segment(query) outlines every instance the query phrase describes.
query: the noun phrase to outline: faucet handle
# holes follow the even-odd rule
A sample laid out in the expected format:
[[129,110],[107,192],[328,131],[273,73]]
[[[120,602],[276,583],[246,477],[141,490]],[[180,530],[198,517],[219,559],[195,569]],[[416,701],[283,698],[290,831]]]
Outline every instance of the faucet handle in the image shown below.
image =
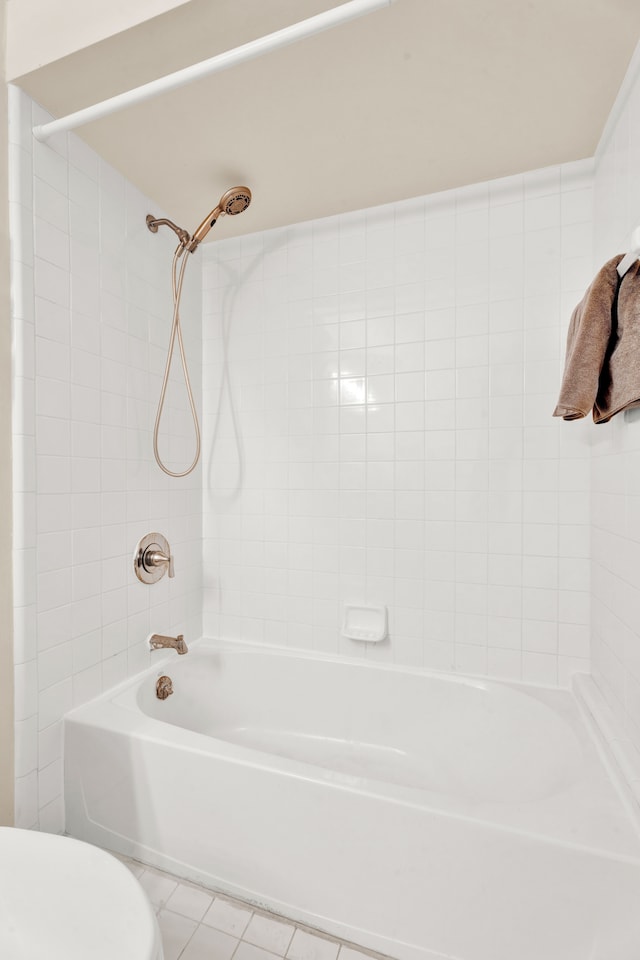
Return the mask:
[[172,554],[167,555],[159,550],[154,551],[146,551],[144,558],[144,562],[145,566],[157,567],[166,564],[168,568],[168,576],[173,579],[175,575],[174,568],[174,559]]

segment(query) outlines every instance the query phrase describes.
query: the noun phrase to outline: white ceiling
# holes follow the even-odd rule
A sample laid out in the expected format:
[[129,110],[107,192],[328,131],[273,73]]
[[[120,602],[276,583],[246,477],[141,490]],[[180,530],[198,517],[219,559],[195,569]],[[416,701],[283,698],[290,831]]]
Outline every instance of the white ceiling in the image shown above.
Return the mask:
[[[393,6],[76,130],[78,134],[152,198],[157,207],[191,232],[229,186],[247,183],[255,199],[245,215],[225,219],[210,236],[231,236],[410,197],[592,155],[640,34],[640,2],[627,0],[396,0]],[[19,78],[18,83],[57,117],[337,5],[337,0],[191,0],[180,8]]]

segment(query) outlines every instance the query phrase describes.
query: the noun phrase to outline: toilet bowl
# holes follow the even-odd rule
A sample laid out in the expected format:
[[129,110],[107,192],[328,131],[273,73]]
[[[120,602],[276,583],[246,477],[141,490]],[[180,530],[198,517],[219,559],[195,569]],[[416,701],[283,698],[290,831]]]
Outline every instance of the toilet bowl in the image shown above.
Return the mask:
[[163,960],[160,935],[155,914],[140,884],[123,864],[105,851],[72,838],[7,827],[0,829],[0,957],[4,960],[141,960]]

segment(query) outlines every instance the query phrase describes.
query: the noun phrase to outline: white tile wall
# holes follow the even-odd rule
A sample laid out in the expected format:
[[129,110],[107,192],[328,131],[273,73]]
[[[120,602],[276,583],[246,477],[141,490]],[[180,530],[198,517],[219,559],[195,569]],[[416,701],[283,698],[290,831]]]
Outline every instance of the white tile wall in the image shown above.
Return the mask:
[[[564,684],[573,670],[589,668],[589,426],[553,421],[569,313],[590,279],[592,264],[592,163],[588,161],[211,245],[204,252],[204,628],[207,633],[376,658],[407,664]],[[386,603],[390,614],[390,641],[369,648],[339,636],[342,603]]]
[[[185,480],[168,480],[153,461],[151,435],[170,328],[172,235],[148,233],[145,222],[150,202],[74,135],[57,137],[45,145],[32,140],[31,125],[47,116],[14,86],[10,88],[12,313],[14,346],[15,624],[17,751],[16,825],[59,831],[63,825],[62,803],[61,718],[65,712],[148,665],[150,658],[145,642],[150,631],[181,632],[193,637],[201,634],[201,469]],[[137,539],[154,529],[166,533],[176,557],[176,577],[148,587],[135,580],[131,560]],[[163,437],[174,467],[192,456],[192,427],[177,367],[174,363]],[[200,395],[201,264],[194,256],[187,272],[183,309],[185,337],[196,395]]]
[[[640,419],[637,409],[616,417],[608,424],[594,429],[592,468],[592,549],[593,553],[592,642],[593,675],[609,706],[638,753],[636,762],[640,762],[640,584],[638,578],[640,554]],[[640,224],[640,180],[637,175],[640,164],[640,51],[636,51],[623,88],[596,156],[595,189],[595,255],[599,264],[628,249],[631,234]]]
[[[207,246],[190,264],[184,308],[187,350],[196,359],[202,335],[203,365],[191,364],[195,389],[203,394],[204,448],[202,471],[183,481],[170,481],[157,470],[151,454],[151,432],[168,336],[172,236],[149,234],[143,222],[150,203],[72,134],[41,145],[31,140],[32,113],[40,122],[43,112],[12,87],[10,199],[13,285],[17,765],[18,825],[61,828],[61,718],[65,711],[148,664],[145,640],[151,630],[200,634],[202,575],[204,632],[430,667],[564,685],[574,670],[589,670],[590,424],[563,424],[551,418],[559,384],[568,316],[592,275],[592,163],[587,161]],[[141,535],[153,528],[167,533],[176,554],[177,578],[147,589],[131,578],[131,551]],[[368,648],[340,637],[341,604],[386,603],[390,613],[390,641]],[[172,381],[169,454],[184,463],[191,455],[191,425],[180,381]]]

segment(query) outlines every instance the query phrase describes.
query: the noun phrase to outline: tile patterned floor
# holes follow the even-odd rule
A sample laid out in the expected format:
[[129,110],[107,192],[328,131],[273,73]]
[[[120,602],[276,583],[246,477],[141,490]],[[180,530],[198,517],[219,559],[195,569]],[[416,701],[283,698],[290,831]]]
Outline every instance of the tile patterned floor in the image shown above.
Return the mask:
[[354,960],[389,959],[299,925],[278,916],[254,909],[248,904],[215,894],[210,891],[124,857],[120,857],[139,880],[155,908],[162,934],[165,960],[285,960]]

